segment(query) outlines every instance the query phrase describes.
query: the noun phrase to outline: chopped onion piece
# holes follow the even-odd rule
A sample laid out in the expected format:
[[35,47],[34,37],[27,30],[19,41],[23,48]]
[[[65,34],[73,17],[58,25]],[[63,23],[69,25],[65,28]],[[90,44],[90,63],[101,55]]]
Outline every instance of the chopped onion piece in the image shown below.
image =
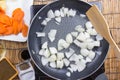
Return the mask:
[[73,73],[73,71],[71,67],[66,68],[72,73]]
[[66,73],[67,77],[70,77],[72,75],[70,74],[72,73],[68,72]]
[[50,51],[47,49],[46,49],[43,54],[47,59],[50,55]]
[[76,38],[78,36],[78,32],[71,32],[71,35]]
[[50,18],[47,18],[45,19],[47,23],[48,22],[52,19]]
[[91,22],[89,20],[87,23],[86,21],[86,25],[85,23],[87,29],[91,29],[93,26]]
[[84,14],[80,14],[80,17],[85,18],[87,16]]
[[78,70],[78,66],[74,64],[70,64],[70,66],[73,71],[77,71]]
[[48,46],[48,42],[44,42],[42,45],[42,49],[46,49]]
[[103,40],[103,37],[99,34],[97,34],[96,39],[98,41]]
[[56,61],[57,59],[56,55],[52,55],[49,57],[49,61],[52,62]]
[[55,19],[59,24],[61,21],[61,17],[56,17]]
[[49,47],[50,53],[52,54],[56,54],[58,52],[56,48],[54,47]]
[[40,23],[45,26],[47,25],[47,21],[45,20],[42,21],[44,22]]
[[80,32],[84,32],[85,30],[81,25],[77,25],[75,28],[76,31]]
[[64,64],[63,65],[63,60],[59,61],[57,61],[57,68],[61,68],[59,69],[63,68]]
[[92,60],[88,57],[86,57],[85,61],[86,59],[86,64],[88,62],[92,62]]
[[87,43],[85,42],[82,43],[77,40],[74,40],[74,44],[79,47],[82,48],[87,48]]
[[50,9],[47,14],[47,17],[50,18],[54,18],[55,16],[54,12],[52,12],[54,11]]
[[57,60],[62,60],[64,57],[64,53],[57,53]]
[[61,7],[60,12],[61,17],[65,17],[64,13],[63,12],[62,8]]
[[95,41],[93,42],[94,46],[95,46],[99,47],[100,45],[100,41]]
[[68,8],[63,8],[63,12],[66,17],[69,10],[68,9]]
[[79,59],[78,55],[74,54],[70,57],[71,58],[68,60],[72,61],[79,61]]
[[77,37],[77,39],[81,41],[85,41],[86,39],[86,37],[84,33],[82,31]]
[[81,55],[85,56],[84,57],[88,56],[89,52],[87,49],[81,49],[80,51]]
[[83,59],[84,57],[83,56],[79,54],[78,57],[79,59]]
[[37,37],[45,37],[45,33],[43,32],[36,32]]
[[71,48],[70,47],[69,52],[65,52],[65,56],[68,58],[70,58],[70,56],[72,56],[75,51]]
[[42,57],[41,56],[41,61],[43,66],[46,66],[44,65],[48,64],[48,58]]
[[53,29],[52,28],[48,34],[48,37],[52,43],[54,41],[56,36],[57,30]]
[[88,56],[92,61],[95,57],[95,52],[91,51],[89,51],[89,54]]
[[60,39],[58,42],[58,50],[61,50],[62,48],[66,48],[65,49],[69,47],[71,45],[64,40],[65,39]]
[[39,52],[39,55],[43,55],[45,51],[45,49],[41,49]]
[[56,68],[56,62],[50,62],[50,67],[55,68]]
[[59,10],[55,10],[54,16],[55,14],[56,17],[60,17],[60,15],[61,15]]
[[66,38],[66,42],[71,44],[73,41],[72,35],[70,33],[68,34],[67,34]]
[[63,61],[66,67],[69,66],[70,62],[69,60],[65,58],[64,60],[63,58]]

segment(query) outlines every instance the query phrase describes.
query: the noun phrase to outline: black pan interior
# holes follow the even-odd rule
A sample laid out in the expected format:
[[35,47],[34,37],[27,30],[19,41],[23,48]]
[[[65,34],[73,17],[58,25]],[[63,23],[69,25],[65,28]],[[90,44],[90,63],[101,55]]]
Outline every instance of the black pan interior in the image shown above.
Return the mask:
[[[79,73],[80,72],[74,72],[71,76],[70,78],[69,78],[65,75],[67,71],[65,68],[60,70],[56,69],[53,69],[48,66],[49,65],[43,66],[41,63],[41,57],[38,53],[41,48],[41,44],[45,42],[50,40],[46,37],[44,38],[37,38],[36,33],[37,32],[44,32],[48,33],[50,30],[51,29],[56,29],[58,32],[57,37],[54,43],[51,43],[49,42],[48,46],[51,46],[56,47],[58,40],[65,37],[66,34],[74,30],[74,27],[72,26],[75,26],[81,23],[84,27],[84,23],[89,19],[85,18],[86,19],[79,18],[79,15],[78,15],[73,18],[63,18],[61,24],[59,25],[58,26],[55,22],[54,24],[54,20],[50,21],[47,26],[45,26],[41,25],[41,22],[47,17],[47,13],[51,8],[54,12],[54,10],[58,10],[63,6],[68,7],[70,10],[71,8],[77,10],[77,14],[83,13],[84,14],[85,14],[87,10],[92,6],[84,2],[75,0],[59,0],[61,1],[52,2],[54,3],[50,4],[39,10],[37,14],[34,18],[31,25],[28,38],[28,44],[29,52],[34,62],[40,70],[47,74],[47,75],[57,79],[61,79],[63,80],[70,79],[71,80],[82,79],[86,77],[87,77],[95,72],[102,64],[107,54],[107,53],[109,46],[109,45],[105,39],[101,41],[101,47],[97,48],[95,48],[95,50],[99,50],[103,52],[102,53],[101,55],[96,55],[96,56],[92,63],[87,64],[87,65],[86,69]],[[75,51],[79,51],[80,50],[76,47],[72,46],[69,46],[75,49]],[[42,19],[39,19],[39,17],[42,17]]]

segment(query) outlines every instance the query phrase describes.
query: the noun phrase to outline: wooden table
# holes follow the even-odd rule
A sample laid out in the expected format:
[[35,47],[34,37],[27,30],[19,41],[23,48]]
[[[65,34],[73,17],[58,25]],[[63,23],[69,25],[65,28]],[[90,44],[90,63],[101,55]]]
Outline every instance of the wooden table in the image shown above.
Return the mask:
[[[103,8],[102,12],[108,23],[110,27],[111,32],[113,36],[113,38],[120,48],[120,0],[84,0],[87,1],[101,1],[102,3]],[[109,80],[120,80],[120,61],[116,61],[118,60],[115,58],[113,50],[111,48],[111,50],[108,55],[107,59],[105,61],[105,72],[107,75]],[[13,65],[15,65],[21,62],[20,58],[18,57],[19,55],[19,53],[22,49],[27,48],[27,44],[26,42],[22,43],[18,42],[5,41],[1,41],[4,43],[7,50],[7,52],[6,57],[11,61]],[[34,0],[34,4],[36,5],[37,4],[46,4],[52,1],[50,0]],[[15,78],[14,80],[20,80],[16,78]]]

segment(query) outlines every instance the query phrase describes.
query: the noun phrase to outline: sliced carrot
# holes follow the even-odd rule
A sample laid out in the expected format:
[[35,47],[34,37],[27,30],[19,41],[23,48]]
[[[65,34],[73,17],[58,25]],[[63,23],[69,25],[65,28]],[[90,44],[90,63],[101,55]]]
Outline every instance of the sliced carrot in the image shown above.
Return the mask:
[[12,18],[16,19],[14,20],[22,21],[24,16],[24,12],[19,8],[18,8],[14,10],[12,14]]
[[5,14],[5,12],[0,6],[0,14]]
[[22,35],[25,37],[27,37],[28,30],[28,26],[25,24],[22,30]]
[[4,33],[4,35],[8,35],[13,34],[13,27],[9,27],[5,28],[8,30]]
[[19,23],[15,20],[13,20],[13,26],[12,24],[13,28],[13,34],[17,35],[19,32],[18,31],[18,27]]

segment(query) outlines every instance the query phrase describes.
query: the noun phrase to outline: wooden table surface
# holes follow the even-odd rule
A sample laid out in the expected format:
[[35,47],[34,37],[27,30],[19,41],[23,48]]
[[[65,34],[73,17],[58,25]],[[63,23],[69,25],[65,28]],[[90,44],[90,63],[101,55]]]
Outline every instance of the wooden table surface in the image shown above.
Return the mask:
[[[108,23],[112,34],[113,36],[113,38],[119,47],[120,47],[120,0],[83,0],[88,2],[93,1],[101,1],[102,3],[102,12]],[[114,51],[111,49],[108,55],[106,60],[105,61],[105,73],[106,73],[109,80],[120,80],[120,61],[118,61],[114,55]],[[2,40],[0,41],[4,43],[7,50],[7,52],[6,57],[11,61],[13,65],[15,65],[21,62],[21,59],[19,57],[20,51],[25,48],[27,48],[27,44],[25,41],[24,43],[18,42],[6,41]],[[36,5],[37,4],[47,4],[52,1],[50,0],[34,0],[34,4]],[[20,80],[16,78],[15,78],[14,80]]]

